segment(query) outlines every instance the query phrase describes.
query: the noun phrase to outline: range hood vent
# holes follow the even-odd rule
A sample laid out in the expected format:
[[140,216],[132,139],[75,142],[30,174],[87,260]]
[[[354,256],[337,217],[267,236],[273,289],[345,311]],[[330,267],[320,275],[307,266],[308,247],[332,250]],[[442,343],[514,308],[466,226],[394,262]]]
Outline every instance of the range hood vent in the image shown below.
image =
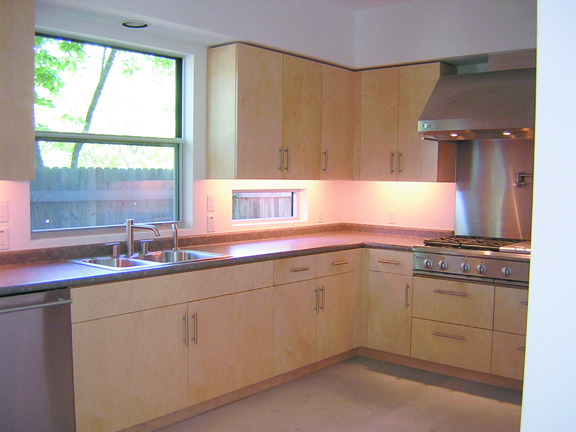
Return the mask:
[[446,76],[440,77],[418,121],[418,131],[423,133],[423,139],[438,141],[450,141],[484,139],[530,139],[534,138],[535,112],[535,69],[532,68]]

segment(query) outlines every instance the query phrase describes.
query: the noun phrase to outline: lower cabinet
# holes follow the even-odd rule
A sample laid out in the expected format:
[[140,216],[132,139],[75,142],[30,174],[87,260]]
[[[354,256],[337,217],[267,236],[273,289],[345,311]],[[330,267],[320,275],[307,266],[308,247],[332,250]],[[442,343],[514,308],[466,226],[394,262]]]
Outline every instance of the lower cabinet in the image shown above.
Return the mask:
[[356,287],[356,273],[352,272],[338,275],[302,281],[274,287],[274,362],[276,374],[281,374],[346,351],[353,348],[353,335]]
[[192,405],[267,379],[273,375],[272,363],[273,343],[273,291],[271,287],[257,290],[188,303],[189,345],[188,359],[189,395],[188,405]]
[[73,357],[77,432],[116,431],[183,408],[188,407],[188,366],[184,322],[187,311],[186,303],[73,324]]

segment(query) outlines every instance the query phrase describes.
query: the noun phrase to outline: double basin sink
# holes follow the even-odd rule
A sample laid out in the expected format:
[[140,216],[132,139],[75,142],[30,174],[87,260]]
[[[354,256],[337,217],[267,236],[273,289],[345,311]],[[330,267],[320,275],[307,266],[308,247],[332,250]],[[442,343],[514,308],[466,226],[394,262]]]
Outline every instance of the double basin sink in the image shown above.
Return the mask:
[[137,268],[144,268],[179,263],[186,263],[218,259],[228,258],[228,255],[191,250],[181,249],[171,249],[167,250],[157,251],[131,257],[100,257],[71,260],[72,262],[110,270],[125,270]]

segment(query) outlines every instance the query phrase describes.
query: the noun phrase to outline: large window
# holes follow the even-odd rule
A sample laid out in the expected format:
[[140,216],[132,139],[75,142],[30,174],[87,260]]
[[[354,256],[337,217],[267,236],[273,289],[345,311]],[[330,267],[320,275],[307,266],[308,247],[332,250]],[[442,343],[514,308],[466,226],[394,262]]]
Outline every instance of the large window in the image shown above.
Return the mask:
[[232,196],[232,220],[235,221],[261,219],[279,220],[288,219],[295,219],[297,216],[297,191],[233,191]]
[[31,183],[31,226],[33,231],[39,231],[121,225],[128,217],[138,222],[166,222],[179,220],[179,160],[182,131],[181,123],[182,103],[181,91],[182,63],[181,59],[47,36],[37,36],[35,45],[36,61],[35,88],[36,180]]

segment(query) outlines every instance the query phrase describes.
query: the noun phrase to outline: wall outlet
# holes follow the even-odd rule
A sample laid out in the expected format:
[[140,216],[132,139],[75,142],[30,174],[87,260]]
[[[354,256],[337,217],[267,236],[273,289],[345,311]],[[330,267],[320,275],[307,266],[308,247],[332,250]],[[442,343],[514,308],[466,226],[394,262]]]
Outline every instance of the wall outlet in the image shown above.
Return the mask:
[[214,206],[214,196],[208,195],[207,198],[207,211],[209,212],[213,212],[215,211]]
[[390,210],[388,213],[388,224],[395,224],[396,222],[396,211],[394,210]]
[[8,210],[8,201],[0,201],[0,222],[7,222],[9,221]]
[[215,232],[215,216],[213,215],[208,215],[207,218],[207,232]]
[[317,219],[317,223],[323,223],[324,221],[324,210],[322,209],[318,209]]
[[9,250],[9,246],[8,229],[6,228],[2,229],[0,229],[0,250]]

